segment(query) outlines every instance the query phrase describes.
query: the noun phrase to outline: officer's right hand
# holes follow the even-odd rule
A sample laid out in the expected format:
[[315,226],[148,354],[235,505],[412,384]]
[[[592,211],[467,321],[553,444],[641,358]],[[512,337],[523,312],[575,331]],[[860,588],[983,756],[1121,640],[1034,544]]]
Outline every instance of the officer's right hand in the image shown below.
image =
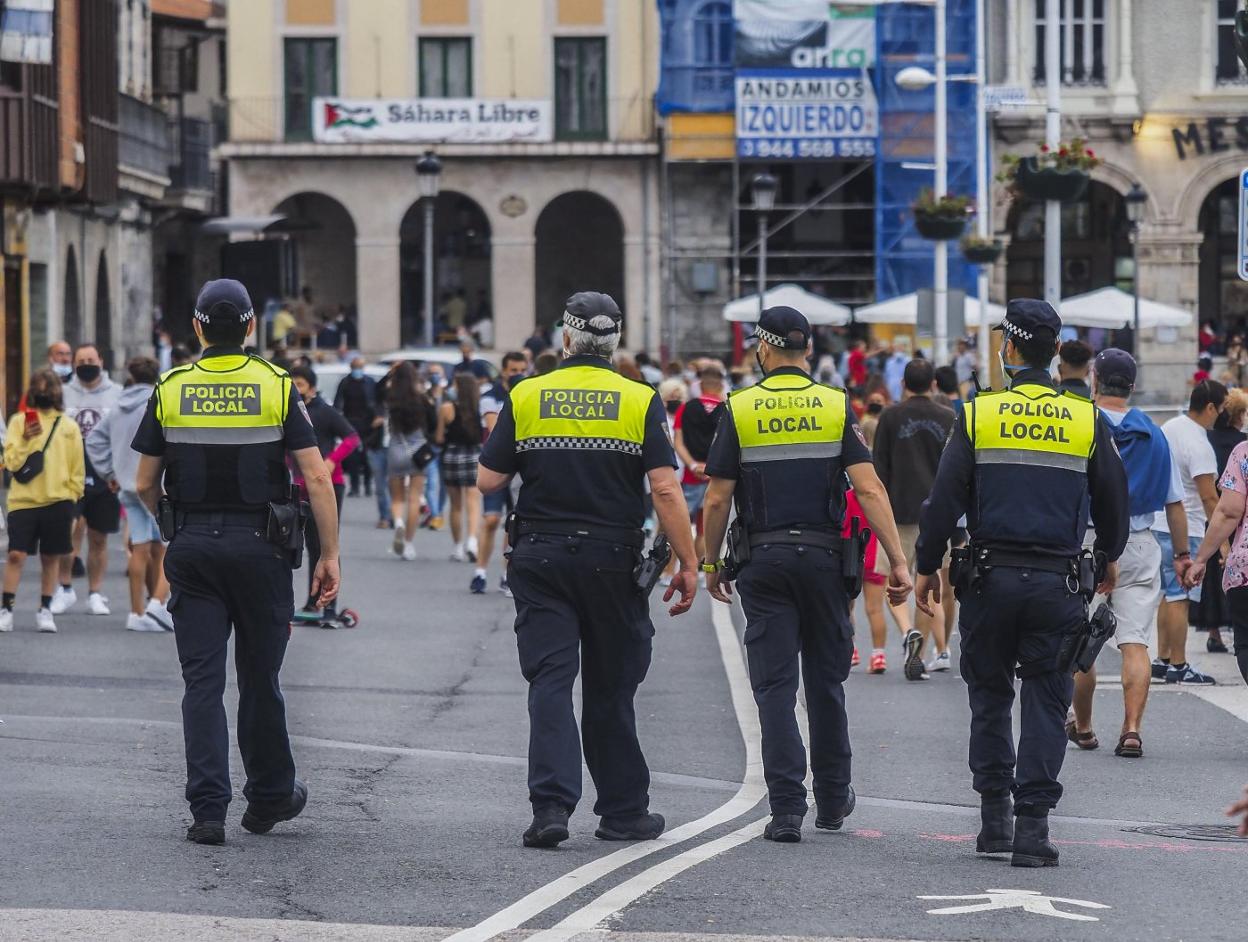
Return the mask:
[[673,617],[687,612],[692,606],[696,592],[697,584],[697,574],[694,570],[681,568],[674,575],[670,584],[664,594],[663,601],[668,603],[678,591],[681,599],[669,608],[669,615]]
[[338,596],[340,581],[340,572],[338,559],[327,559],[322,557],[318,562],[313,575],[311,594],[316,595],[319,604],[322,608]]
[[715,599],[726,604],[731,604],[732,589],[731,581],[727,579],[722,572],[707,573],[706,583],[709,594]]
[[[919,574],[914,588],[916,605],[919,610],[930,617],[935,617],[936,607],[940,606],[942,598],[941,582],[939,573],[929,575]],[[908,583],[908,570],[905,575]],[[931,595],[931,602],[927,601]]]
[[[895,606],[900,605],[905,602],[913,588],[908,567],[905,563],[891,566],[887,593],[890,605]],[[939,583],[936,591],[939,591]],[[939,595],[936,600],[939,602]]]

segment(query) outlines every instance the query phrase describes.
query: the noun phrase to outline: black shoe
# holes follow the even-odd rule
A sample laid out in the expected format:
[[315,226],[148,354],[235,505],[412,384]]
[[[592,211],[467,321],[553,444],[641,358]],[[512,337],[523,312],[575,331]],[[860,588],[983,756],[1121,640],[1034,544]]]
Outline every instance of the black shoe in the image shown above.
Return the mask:
[[1015,819],[1015,827],[1011,861],[1011,866],[1035,868],[1053,866],[1058,866],[1059,851],[1049,840],[1048,816],[1039,818],[1020,815]]
[[856,806],[856,794],[854,788],[850,784],[847,796],[843,803],[837,808],[826,812],[817,806],[817,814],[815,824],[816,828],[828,830],[840,830],[845,820],[854,810]]
[[223,845],[225,841],[225,827],[223,821],[197,821],[187,829],[186,839],[191,842],[204,845]]
[[613,818],[603,817],[595,833],[595,837],[601,840],[614,841],[655,840],[664,832],[665,820],[661,814],[650,813],[630,818]]
[[976,839],[976,852],[984,854],[1002,854],[1011,852],[1014,845],[1015,824],[1011,797],[1007,796],[999,798],[985,798],[981,800],[981,829]]
[[1220,636],[1215,638],[1211,633],[1206,642],[1206,648],[1208,653],[1229,653],[1228,648]]
[[1150,668],[1151,672],[1151,678],[1164,681],[1170,666],[1169,662],[1157,658],[1153,658]]
[[552,848],[569,838],[568,823],[569,811],[561,805],[546,805],[535,809],[532,823],[523,835],[523,843],[525,847],[540,848]]
[[84,577],[87,574],[81,557],[74,556],[71,569],[71,575],[76,578]]
[[922,660],[923,636],[918,630],[911,629],[907,634],[904,640],[904,648],[906,656],[903,668],[903,673],[907,681],[921,681],[929,678]]
[[801,831],[803,816],[795,814],[773,814],[770,820],[765,827],[763,835],[764,839],[780,843],[797,843],[801,841]]
[[308,791],[305,784],[296,779],[292,793],[285,803],[267,812],[254,812],[250,804],[242,819],[242,827],[254,834],[266,834],[278,823],[288,821],[298,816],[306,806]]

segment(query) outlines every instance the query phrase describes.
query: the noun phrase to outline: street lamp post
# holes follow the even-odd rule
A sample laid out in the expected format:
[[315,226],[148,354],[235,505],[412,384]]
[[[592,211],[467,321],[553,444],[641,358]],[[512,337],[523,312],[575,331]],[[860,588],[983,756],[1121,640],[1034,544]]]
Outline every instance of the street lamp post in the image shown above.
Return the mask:
[[1147,194],[1139,184],[1135,183],[1124,198],[1127,216],[1130,226],[1130,235],[1132,244],[1133,316],[1132,353],[1137,362],[1138,371],[1140,340],[1140,292],[1139,269],[1139,233],[1147,202]]
[[434,254],[433,250],[434,232],[434,213],[442,168],[441,161],[431,149],[418,161],[415,168],[420,186],[420,195],[424,202],[424,286],[424,344],[431,348],[434,344],[434,269]]
[[753,207],[758,215],[758,234],[759,248],[758,271],[758,307],[760,320],[765,307],[767,251],[767,215],[774,206],[778,183],[777,178],[768,172],[764,171],[755,175],[751,182],[751,188]]

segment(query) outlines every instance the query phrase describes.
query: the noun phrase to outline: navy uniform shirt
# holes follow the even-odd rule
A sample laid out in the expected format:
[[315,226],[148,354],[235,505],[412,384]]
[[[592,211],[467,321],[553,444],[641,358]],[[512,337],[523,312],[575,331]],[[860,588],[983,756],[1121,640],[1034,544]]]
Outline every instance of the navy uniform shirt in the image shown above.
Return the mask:
[[[666,412],[657,393],[653,393],[645,418],[644,435],[640,456],[616,451],[595,451],[527,450],[517,454],[512,398],[505,401],[494,429],[483,447],[479,464],[488,469],[504,475],[520,474],[522,484],[516,507],[516,516],[525,521],[542,521],[641,529],[645,520],[645,473],[663,467],[676,468],[675,454],[666,428]],[[568,356],[559,368],[590,367],[612,370],[610,362],[598,356]]]
[[[821,527],[840,530],[843,512],[844,470],[855,464],[872,462],[872,456],[846,395],[845,400],[846,415],[839,458],[796,458],[753,465],[754,472],[766,479],[753,487],[742,472],[741,447],[731,411],[732,398],[728,400],[729,408],[723,411],[706,463],[706,475],[737,481],[734,498],[738,511],[755,531],[796,527]],[[790,375],[810,378],[801,368],[785,366],[773,371],[767,376]],[[761,493],[767,495],[763,499],[753,496]]]

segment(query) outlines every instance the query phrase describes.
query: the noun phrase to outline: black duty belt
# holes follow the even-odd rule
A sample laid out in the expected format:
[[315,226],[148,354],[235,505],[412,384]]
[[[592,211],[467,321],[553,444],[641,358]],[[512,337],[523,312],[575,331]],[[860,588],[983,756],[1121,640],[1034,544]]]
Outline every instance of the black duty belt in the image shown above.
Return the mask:
[[561,536],[570,538],[589,539],[628,546],[639,550],[644,544],[644,533],[640,529],[620,528],[595,525],[586,525],[534,520],[516,520],[515,528],[517,536],[534,535]]
[[1065,558],[992,549],[988,547],[975,557],[977,564],[991,568],[1000,567],[1025,569],[1067,575],[1077,572],[1077,557]]
[[817,529],[794,529],[780,529],[749,533],[749,545],[753,548],[762,545],[798,545],[840,551],[842,544],[842,536],[839,532]]
[[183,524],[202,525],[233,525],[255,527],[267,527],[269,512],[267,508],[248,510],[237,509],[231,510],[216,510],[189,508],[185,509],[179,508],[177,512]]

